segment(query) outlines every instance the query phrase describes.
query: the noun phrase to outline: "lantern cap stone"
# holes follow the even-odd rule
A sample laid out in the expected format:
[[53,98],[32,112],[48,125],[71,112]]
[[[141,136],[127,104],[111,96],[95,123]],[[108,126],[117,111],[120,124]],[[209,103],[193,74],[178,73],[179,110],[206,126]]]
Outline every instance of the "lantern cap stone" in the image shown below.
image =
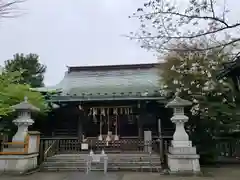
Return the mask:
[[35,111],[39,111],[41,110],[28,102],[28,99],[25,95],[24,100],[24,101],[19,103],[19,104],[14,105],[11,107],[15,110],[26,110]]
[[192,104],[193,103],[189,101],[181,98],[177,95],[176,95],[174,99],[167,104],[166,107],[175,108],[176,107],[180,107],[191,106]]

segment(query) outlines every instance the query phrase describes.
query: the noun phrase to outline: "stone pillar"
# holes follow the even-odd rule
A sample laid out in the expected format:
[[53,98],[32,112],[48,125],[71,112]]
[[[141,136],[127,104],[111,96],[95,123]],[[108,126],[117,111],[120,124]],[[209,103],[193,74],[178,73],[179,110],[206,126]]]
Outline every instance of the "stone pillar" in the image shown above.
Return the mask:
[[144,131],[144,152],[146,152],[151,153],[152,151],[152,131]]
[[200,173],[199,156],[196,152],[196,148],[192,147],[192,143],[193,142],[189,141],[189,137],[185,130],[184,125],[188,120],[189,118],[185,115],[184,114],[184,107],[186,106],[190,106],[192,103],[189,101],[182,99],[176,95],[175,99],[167,104],[166,107],[169,107],[174,109],[174,113],[172,118],[171,119],[171,120],[176,126],[171,145],[169,148],[168,159],[168,165],[171,173]]
[[34,122],[31,118],[30,113],[31,115],[31,111],[39,111],[39,109],[29,103],[28,102],[26,96],[24,101],[12,107],[14,110],[18,112],[18,118],[13,121],[14,124],[18,126],[18,129],[16,133],[13,137],[12,142],[6,144],[9,146],[2,151],[4,152],[0,152],[1,156],[0,157],[0,172],[9,173],[13,173],[20,174],[28,171],[37,167],[37,159],[39,151],[40,136],[38,132],[28,132],[28,126],[32,125]]

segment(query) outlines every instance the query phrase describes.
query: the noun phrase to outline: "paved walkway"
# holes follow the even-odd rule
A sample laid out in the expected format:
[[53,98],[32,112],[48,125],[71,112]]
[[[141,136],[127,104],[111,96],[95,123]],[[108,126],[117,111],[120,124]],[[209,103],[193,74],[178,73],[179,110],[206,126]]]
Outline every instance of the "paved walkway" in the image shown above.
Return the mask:
[[240,166],[235,166],[235,167],[213,168],[204,169],[204,175],[200,177],[186,176],[185,177],[165,175],[161,175],[157,173],[136,173],[126,172],[128,173],[117,172],[115,173],[111,172],[104,175],[103,172],[91,172],[91,173],[87,175],[81,172],[46,172],[41,172],[30,175],[24,176],[6,176],[0,175],[0,180],[239,180],[240,178]]

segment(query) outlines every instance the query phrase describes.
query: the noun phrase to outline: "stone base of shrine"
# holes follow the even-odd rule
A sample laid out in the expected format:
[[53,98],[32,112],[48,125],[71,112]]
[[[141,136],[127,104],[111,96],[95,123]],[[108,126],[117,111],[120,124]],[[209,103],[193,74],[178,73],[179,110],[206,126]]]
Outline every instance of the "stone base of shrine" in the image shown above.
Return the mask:
[[200,173],[200,167],[199,160],[200,156],[196,154],[196,148],[194,147],[186,147],[180,148],[170,147],[169,150],[169,154],[167,155],[168,159],[168,165],[170,172],[171,173],[178,174],[187,173],[196,174]]
[[22,174],[26,172],[30,171],[37,168],[37,161],[38,153],[33,153],[35,154],[29,154],[11,155],[1,155],[0,158],[0,173],[13,174]]

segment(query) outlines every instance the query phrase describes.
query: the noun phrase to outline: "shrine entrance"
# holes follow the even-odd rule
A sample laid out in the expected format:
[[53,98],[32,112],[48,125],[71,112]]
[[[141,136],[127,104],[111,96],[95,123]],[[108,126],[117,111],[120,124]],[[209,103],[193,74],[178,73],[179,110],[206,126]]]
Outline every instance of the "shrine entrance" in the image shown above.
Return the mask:
[[135,114],[133,110],[134,108],[130,106],[115,106],[111,107],[93,107],[88,110],[87,116],[83,117],[86,119],[85,122],[83,129],[83,135],[87,137],[98,137],[99,140],[102,140],[103,136],[107,136],[108,139],[111,135],[111,137],[117,140],[120,136],[122,137],[129,136],[133,136],[137,137],[138,135],[138,124],[139,124],[138,120],[138,115]]

